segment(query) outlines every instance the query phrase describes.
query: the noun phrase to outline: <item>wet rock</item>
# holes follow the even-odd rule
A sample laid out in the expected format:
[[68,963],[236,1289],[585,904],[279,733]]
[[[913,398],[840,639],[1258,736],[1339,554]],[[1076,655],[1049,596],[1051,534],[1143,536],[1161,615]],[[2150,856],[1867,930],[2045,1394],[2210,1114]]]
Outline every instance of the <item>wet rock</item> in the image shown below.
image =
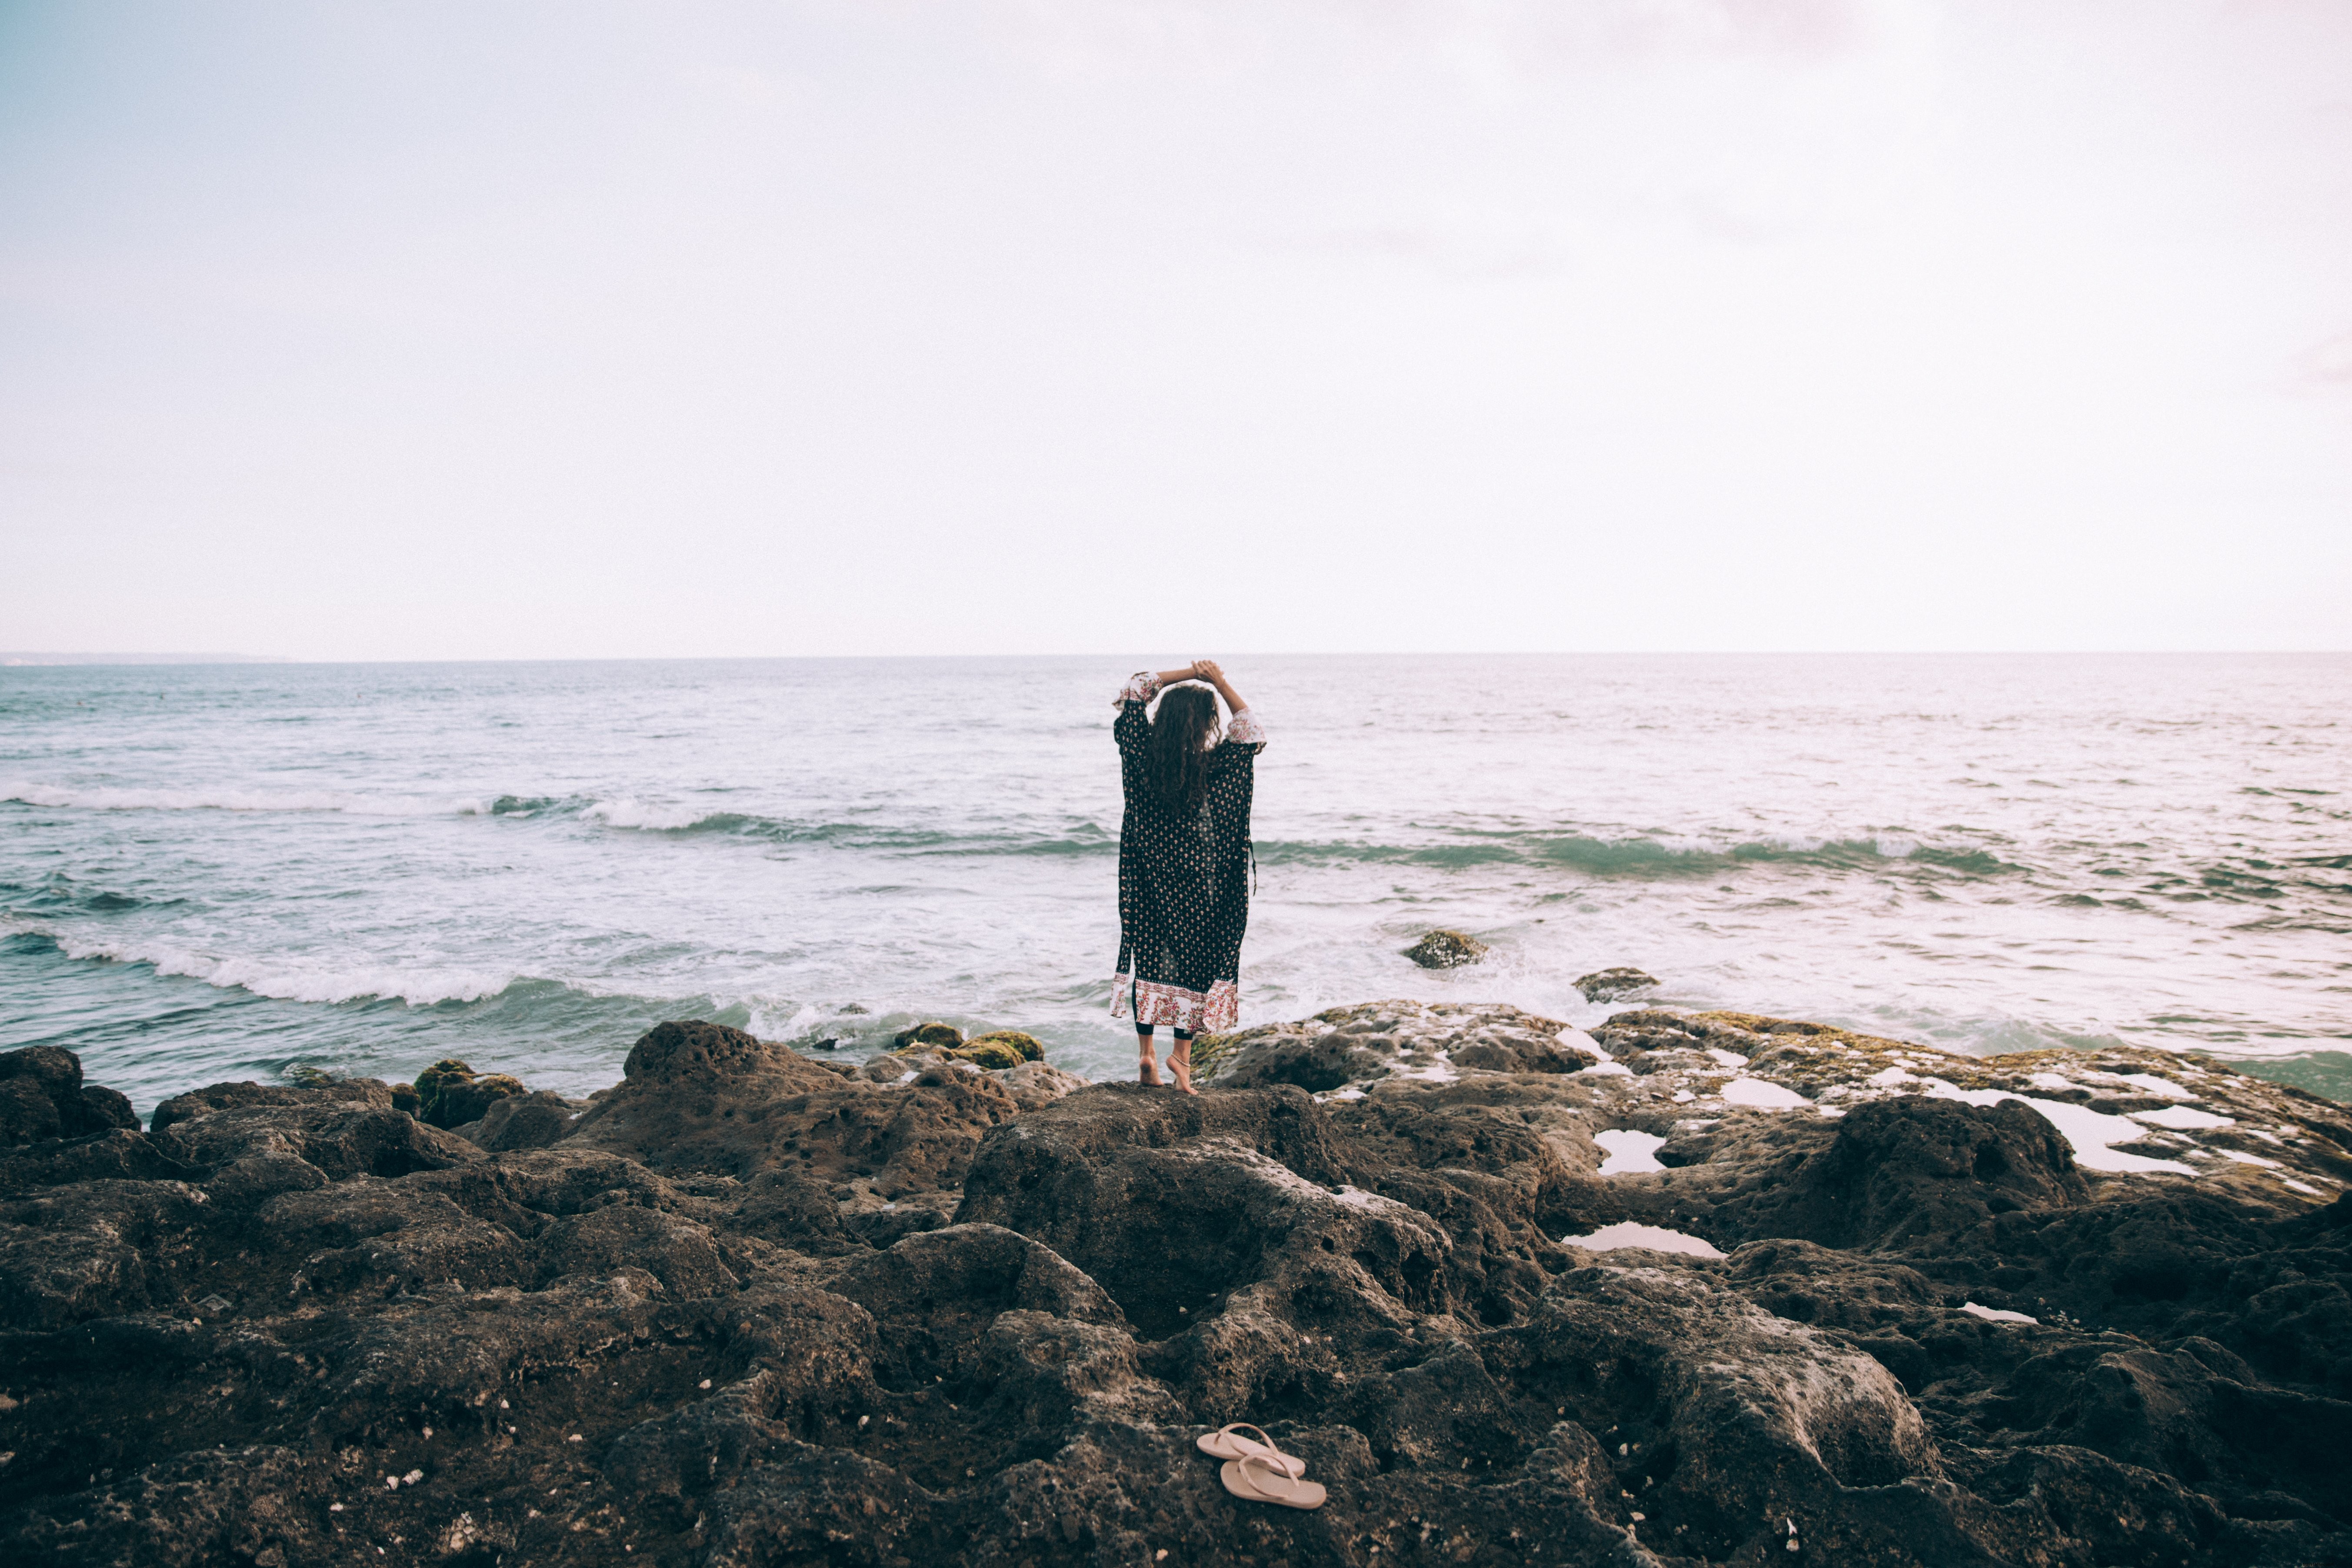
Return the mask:
[[1573,982],[1574,986],[1590,1003],[1606,1002],[1657,986],[1658,981],[1639,969],[1621,966],[1606,969],[1583,975]]
[[[2211,1065],[2108,1050],[2006,1066],[1788,1019],[1644,1010],[1598,1030],[1630,1071],[1552,1022],[1505,1008],[1393,1003],[1195,1043],[1205,1092],[1075,1085],[1042,1061],[990,1072],[928,1046],[880,1065],[823,1065],[712,1025],[664,1026],[637,1044],[627,1078],[545,1145],[512,1147],[540,1096],[506,1097],[458,1138],[399,1113],[388,1085],[219,1086],[170,1101],[152,1134],[113,1128],[0,1152],[0,1548],[14,1561],[309,1563],[369,1547],[447,1563],[1738,1563],[2278,1564],[2352,1561],[2339,1435],[2352,1420],[2352,1200],[2336,1198],[2336,1114]],[[1266,1425],[1331,1492],[1314,1514],[1236,1503],[1192,1438],[1233,1417]],[[2096,1170],[2021,1095],[2158,1132],[2191,1174]],[[1717,1241],[1723,1258],[1561,1245],[1622,1220]],[[1319,1059],[1353,1076],[1319,1089],[1288,1079]]]
[[396,1109],[396,1088],[371,1079],[333,1079],[308,1084],[262,1084],[249,1080],[216,1084],[166,1099],[152,1115],[150,1131],[159,1134],[177,1122],[220,1110],[270,1107],[346,1104],[375,1109]]
[[541,1232],[536,1247],[541,1279],[550,1281],[581,1274],[607,1274],[625,1267],[643,1268],[657,1279],[674,1299],[688,1299],[735,1290],[740,1285],[707,1226],[680,1216],[622,1203],[561,1218]]
[[661,1026],[631,1051],[625,1082],[596,1101],[564,1141],[566,1146],[614,1150],[665,1171],[706,1171],[743,1178],[779,1164],[798,1165],[813,1177],[835,1184],[864,1179],[884,1200],[951,1185],[959,1181],[982,1131],[1019,1113],[1018,1101],[990,1075],[958,1062],[917,1071],[911,1083],[849,1078],[737,1031],[696,1024]]
[[1289,1084],[1317,1094],[1393,1078],[1451,1082],[1465,1069],[1495,1072],[1561,1074],[1581,1070],[1600,1061],[1600,1052],[1563,1024],[1502,1005],[1394,1001],[1332,1009],[1297,1023],[1271,1025],[1196,1041],[1192,1056],[1201,1079],[1240,1089]]
[[116,1128],[135,1128],[138,1124],[126,1097],[112,1089],[83,1084],[79,1059],[72,1053],[55,1047],[29,1047],[0,1053],[0,1148],[26,1145],[55,1138],[76,1138]]
[[417,1117],[432,1126],[453,1130],[480,1121],[495,1101],[528,1092],[519,1079],[505,1074],[477,1075],[467,1064],[457,1058],[443,1058],[418,1074],[415,1087],[420,1101]]
[[220,1171],[246,1158],[284,1156],[307,1162],[334,1180],[362,1173],[389,1177],[477,1160],[482,1155],[473,1143],[392,1110],[355,1100],[319,1100],[308,1102],[242,1104],[198,1117],[183,1117],[150,1137],[169,1157],[207,1171]]
[[183,1180],[201,1173],[195,1168],[165,1153],[150,1137],[137,1131],[118,1128],[72,1140],[45,1142],[0,1155],[0,1196],[24,1195],[41,1188],[108,1179],[142,1181]]
[[1937,1448],[1917,1411],[1878,1362],[1769,1313],[1694,1271],[1598,1267],[1574,1269],[1553,1286],[1527,1326],[1496,1331],[1481,1363],[1497,1369],[1504,1389],[1565,1410],[1585,1429],[1616,1438],[1620,1484],[1648,1517],[1639,1534],[1693,1555],[1720,1558],[1777,1545],[1780,1521],[1792,1514],[1844,1516],[1847,1539],[1892,1537],[1904,1527],[1926,1530],[1937,1539],[1909,1545],[1964,1557],[1964,1531],[1939,1510],[1897,1506],[1886,1519],[1849,1494],[1940,1478]]
[[1024,1110],[1034,1110],[1087,1085],[1087,1080],[1076,1074],[1041,1061],[1024,1063],[1006,1070],[998,1080]]
[[899,1032],[893,1039],[893,1050],[905,1050],[911,1047],[934,1047],[952,1051],[965,1044],[961,1031],[942,1022],[926,1022]]
[[1864,1104],[1838,1121],[1825,1145],[1772,1181],[1716,1205],[1712,1219],[1717,1232],[1738,1231],[1743,1237],[1797,1237],[1834,1247],[1885,1248],[1945,1241],[2003,1214],[2081,1204],[2088,1191],[2064,1139],[2044,1118],[2017,1100],[1987,1107],[1917,1097]]
[[1404,955],[1424,969],[1449,969],[1476,963],[1487,952],[1487,945],[1458,931],[1438,929],[1430,931],[1404,952]]
[[956,1050],[951,1054],[957,1058],[971,1062],[985,1069],[999,1070],[1022,1066],[1026,1059],[1016,1047],[1001,1040],[991,1039],[973,1042]]
[[976,1037],[966,1043],[966,1049],[991,1045],[999,1045],[1011,1048],[1024,1061],[1035,1062],[1044,1060],[1043,1045],[1033,1036],[1018,1030],[1001,1030]]
[[501,1152],[548,1147],[568,1134],[585,1106],[547,1089],[517,1096],[501,1096],[491,1102],[478,1121],[456,1131],[484,1150]]

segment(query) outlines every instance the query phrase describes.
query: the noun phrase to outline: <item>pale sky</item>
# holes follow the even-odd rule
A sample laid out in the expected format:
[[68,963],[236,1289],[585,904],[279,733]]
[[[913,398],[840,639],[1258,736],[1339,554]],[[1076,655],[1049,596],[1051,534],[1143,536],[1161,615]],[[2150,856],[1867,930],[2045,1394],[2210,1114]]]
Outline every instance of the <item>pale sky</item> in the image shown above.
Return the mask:
[[320,658],[1426,649],[2352,647],[2352,6],[2340,0],[951,0],[742,4],[0,4],[0,648],[232,648]]

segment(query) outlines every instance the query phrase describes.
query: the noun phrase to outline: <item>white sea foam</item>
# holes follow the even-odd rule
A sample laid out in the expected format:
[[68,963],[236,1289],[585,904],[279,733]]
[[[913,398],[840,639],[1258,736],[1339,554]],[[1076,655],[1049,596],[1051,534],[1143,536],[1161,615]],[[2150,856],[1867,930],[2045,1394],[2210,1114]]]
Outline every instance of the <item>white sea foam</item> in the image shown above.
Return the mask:
[[1630,1068],[1613,1060],[1605,1060],[1591,1067],[1580,1069],[1579,1073],[1569,1076],[1634,1076]]
[[1719,1065],[1731,1068],[1740,1068],[1748,1065],[1750,1059],[1748,1056],[1716,1047],[1708,1047],[1706,1051],[1707,1056]]
[[67,932],[27,925],[21,927],[48,937],[71,959],[149,964],[160,974],[191,978],[222,989],[237,989],[281,1000],[329,1004],[379,998],[400,1000],[413,1006],[479,1000],[499,994],[516,982],[515,973],[452,968],[408,971],[370,963],[212,954],[170,943],[89,940]]
[[1796,1110],[1813,1109],[1814,1102],[1782,1085],[1759,1079],[1738,1079],[1721,1089],[1721,1096],[1727,1104],[1767,1110]]
[[488,814],[490,803],[482,799],[402,795],[380,795],[341,790],[276,790],[218,788],[172,790],[57,785],[21,782],[0,783],[0,801],[49,808],[110,811],[217,811],[248,813],[333,813],[368,816],[404,817]]
[[1627,1129],[1605,1131],[1595,1134],[1593,1141],[1609,1153],[1598,1173],[1604,1176],[1664,1171],[1664,1167],[1654,1158],[1654,1151],[1667,1142],[1664,1137]]
[[2234,1125],[2235,1119],[2181,1106],[2169,1106],[2158,1110],[2127,1112],[2130,1119],[2143,1123],[2178,1131],[2207,1130]]
[[629,795],[593,801],[583,812],[583,816],[614,827],[654,831],[675,831],[690,828],[715,814],[688,806],[643,800]]
[[2147,1073],[2129,1073],[2119,1075],[2123,1081],[2134,1084],[2149,1092],[2178,1100],[2190,1100],[2196,1098],[2192,1091],[2166,1079]]
[[1964,1312],[1988,1321],[2032,1325],[2038,1324],[2039,1319],[2024,1313],[1986,1307],[1969,1300],[1959,1309]]
[[1585,1236],[1562,1237],[1564,1245],[1590,1251],[1602,1252],[1626,1248],[1637,1248],[1685,1255],[1717,1260],[1727,1256],[1707,1241],[1673,1229],[1629,1222],[1609,1225]]

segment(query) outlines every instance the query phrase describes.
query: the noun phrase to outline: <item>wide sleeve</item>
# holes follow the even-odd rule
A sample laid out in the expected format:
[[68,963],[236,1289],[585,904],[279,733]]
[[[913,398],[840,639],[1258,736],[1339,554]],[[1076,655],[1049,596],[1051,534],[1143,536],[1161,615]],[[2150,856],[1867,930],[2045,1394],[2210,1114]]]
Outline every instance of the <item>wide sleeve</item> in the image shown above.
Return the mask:
[[1224,745],[1244,747],[1254,753],[1263,749],[1268,739],[1267,731],[1253,709],[1245,707],[1234,712],[1226,727]]
[[1157,674],[1149,670],[1137,672],[1130,677],[1114,701],[1114,707],[1123,707],[1132,704],[1148,704],[1156,698],[1161,688]]
[[1129,679],[1115,701],[1120,711],[1114,724],[1114,738],[1123,757],[1131,760],[1140,758],[1150,731],[1145,707],[1159,694],[1160,684],[1156,675],[1149,671],[1139,671]]

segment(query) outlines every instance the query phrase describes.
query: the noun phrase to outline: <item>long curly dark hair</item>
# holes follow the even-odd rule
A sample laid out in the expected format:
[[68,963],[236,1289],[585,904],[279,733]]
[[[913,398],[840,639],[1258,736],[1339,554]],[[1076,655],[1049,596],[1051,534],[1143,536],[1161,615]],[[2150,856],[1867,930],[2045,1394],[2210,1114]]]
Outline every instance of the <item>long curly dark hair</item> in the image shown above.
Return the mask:
[[1150,778],[1161,803],[1171,810],[1198,811],[1208,784],[1210,752],[1221,736],[1217,700],[1207,687],[1188,682],[1168,686],[1161,694],[1152,719],[1147,757]]

